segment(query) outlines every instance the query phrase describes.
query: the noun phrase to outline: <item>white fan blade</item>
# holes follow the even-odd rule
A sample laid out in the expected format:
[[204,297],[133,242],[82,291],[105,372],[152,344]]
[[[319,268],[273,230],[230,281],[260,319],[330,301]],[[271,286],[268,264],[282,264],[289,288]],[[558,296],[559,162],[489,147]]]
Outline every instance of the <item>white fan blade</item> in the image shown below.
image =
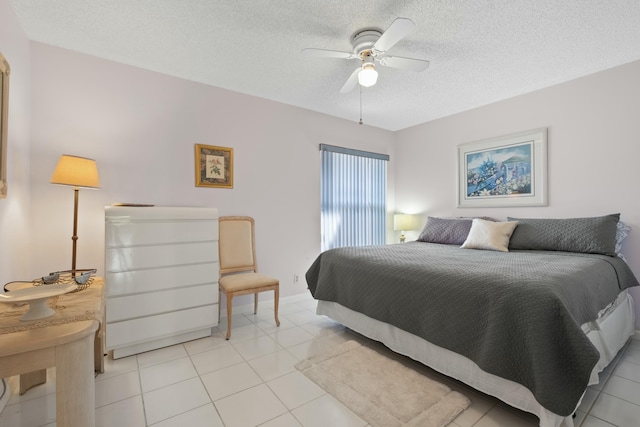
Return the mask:
[[388,67],[400,69],[405,70],[409,70],[418,72],[426,70],[429,66],[430,62],[426,60],[411,58],[388,56],[384,56],[386,57],[377,58],[379,64]]
[[414,28],[415,24],[409,18],[396,18],[383,34],[380,37],[373,46],[373,50],[381,53],[387,51],[410,32]]
[[347,93],[353,90],[356,85],[358,82],[358,75],[362,68],[358,67],[350,76],[340,90],[340,93]]
[[301,51],[302,54],[312,56],[330,58],[347,59],[358,58],[354,53],[322,49],[310,48],[306,48]]

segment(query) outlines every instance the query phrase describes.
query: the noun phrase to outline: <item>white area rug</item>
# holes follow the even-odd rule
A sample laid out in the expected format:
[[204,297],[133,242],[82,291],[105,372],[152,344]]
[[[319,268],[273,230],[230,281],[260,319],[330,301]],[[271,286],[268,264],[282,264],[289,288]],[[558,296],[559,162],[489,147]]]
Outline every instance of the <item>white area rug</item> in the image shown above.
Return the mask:
[[354,341],[347,341],[329,353],[316,356],[298,363],[296,368],[372,426],[377,427],[407,426],[434,427],[442,427],[448,424],[470,404],[469,400],[464,396],[410,368]]

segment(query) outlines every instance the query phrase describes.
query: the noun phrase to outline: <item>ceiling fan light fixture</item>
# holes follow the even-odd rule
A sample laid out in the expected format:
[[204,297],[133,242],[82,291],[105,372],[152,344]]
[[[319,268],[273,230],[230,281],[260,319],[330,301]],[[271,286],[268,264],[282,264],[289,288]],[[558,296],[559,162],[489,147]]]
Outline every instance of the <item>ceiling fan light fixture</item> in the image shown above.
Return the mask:
[[370,87],[376,84],[378,76],[378,72],[376,71],[373,63],[366,63],[362,65],[362,69],[358,74],[358,81],[360,85],[366,87]]

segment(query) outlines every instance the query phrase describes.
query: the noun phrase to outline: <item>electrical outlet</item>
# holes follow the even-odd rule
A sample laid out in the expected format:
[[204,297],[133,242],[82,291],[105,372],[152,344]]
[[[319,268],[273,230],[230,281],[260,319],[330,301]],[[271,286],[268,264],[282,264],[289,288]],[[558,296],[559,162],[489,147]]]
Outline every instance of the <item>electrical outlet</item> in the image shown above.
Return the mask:
[[293,278],[293,283],[296,284],[299,282],[299,275],[296,273],[294,273]]

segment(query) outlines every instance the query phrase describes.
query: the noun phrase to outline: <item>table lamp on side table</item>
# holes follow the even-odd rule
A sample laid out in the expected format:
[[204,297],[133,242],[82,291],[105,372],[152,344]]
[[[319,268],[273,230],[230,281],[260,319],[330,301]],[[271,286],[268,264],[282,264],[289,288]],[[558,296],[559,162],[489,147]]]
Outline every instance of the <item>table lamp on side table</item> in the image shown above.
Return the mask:
[[406,238],[404,232],[414,230],[416,221],[414,215],[406,214],[394,214],[394,231],[401,231],[400,242],[405,242]]
[[72,244],[72,263],[71,270],[75,272],[76,266],[77,227],[78,209],[79,188],[100,188],[99,176],[95,160],[87,158],[63,154],[60,158],[50,182],[53,184],[65,185],[74,187],[74,214]]

